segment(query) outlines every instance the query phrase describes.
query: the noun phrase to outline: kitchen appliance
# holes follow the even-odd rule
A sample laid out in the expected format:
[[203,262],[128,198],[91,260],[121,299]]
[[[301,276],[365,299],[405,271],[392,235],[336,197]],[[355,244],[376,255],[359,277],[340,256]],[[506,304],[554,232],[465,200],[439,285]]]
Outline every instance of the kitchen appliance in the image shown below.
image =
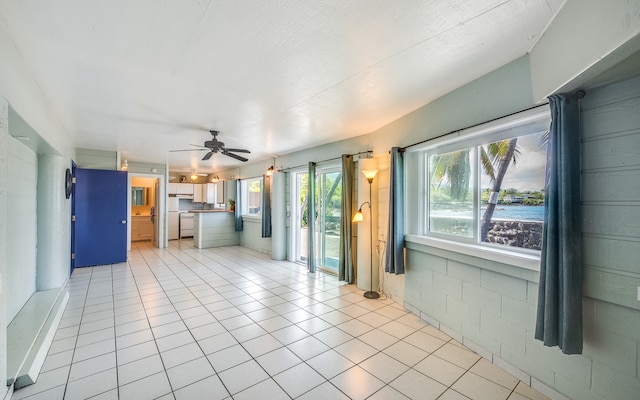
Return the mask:
[[168,197],[167,205],[168,229],[168,239],[171,240],[179,239],[179,197]]
[[194,231],[194,214],[187,212],[180,212],[180,238],[187,237],[193,237]]

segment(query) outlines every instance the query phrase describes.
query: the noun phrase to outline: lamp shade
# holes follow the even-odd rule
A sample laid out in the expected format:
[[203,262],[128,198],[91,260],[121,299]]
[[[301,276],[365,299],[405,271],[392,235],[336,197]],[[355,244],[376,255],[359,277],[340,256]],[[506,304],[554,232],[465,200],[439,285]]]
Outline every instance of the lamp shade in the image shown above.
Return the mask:
[[353,217],[352,222],[359,222],[363,221],[363,215],[361,209],[355,213]]
[[376,175],[378,171],[377,166],[377,160],[374,158],[365,158],[359,160],[360,166],[361,171],[365,177],[369,182],[373,181],[373,180]]

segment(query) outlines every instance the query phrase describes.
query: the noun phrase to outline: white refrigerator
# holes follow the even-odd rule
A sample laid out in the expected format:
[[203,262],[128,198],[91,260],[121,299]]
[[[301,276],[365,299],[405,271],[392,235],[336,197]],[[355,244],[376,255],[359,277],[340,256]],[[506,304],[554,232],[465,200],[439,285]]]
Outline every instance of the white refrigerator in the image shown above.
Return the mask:
[[179,239],[179,197],[168,197],[168,239],[170,240]]

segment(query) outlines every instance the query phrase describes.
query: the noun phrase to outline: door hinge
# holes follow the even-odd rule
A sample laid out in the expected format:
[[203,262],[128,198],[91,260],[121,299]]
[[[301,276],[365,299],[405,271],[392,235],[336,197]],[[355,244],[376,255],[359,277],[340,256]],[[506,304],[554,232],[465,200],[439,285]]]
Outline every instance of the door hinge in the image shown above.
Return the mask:
[[74,260],[75,260],[75,253],[71,253],[71,259]]
[[71,217],[71,221],[74,222],[76,221],[76,215],[72,215]]

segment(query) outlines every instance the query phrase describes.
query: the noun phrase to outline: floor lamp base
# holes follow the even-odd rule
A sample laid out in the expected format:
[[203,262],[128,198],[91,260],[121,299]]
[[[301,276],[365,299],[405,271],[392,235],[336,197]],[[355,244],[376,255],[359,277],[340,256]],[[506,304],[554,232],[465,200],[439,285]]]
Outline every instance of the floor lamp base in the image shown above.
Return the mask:
[[367,298],[372,299],[376,299],[380,297],[379,293],[378,293],[374,291],[368,291],[364,293],[364,297]]

